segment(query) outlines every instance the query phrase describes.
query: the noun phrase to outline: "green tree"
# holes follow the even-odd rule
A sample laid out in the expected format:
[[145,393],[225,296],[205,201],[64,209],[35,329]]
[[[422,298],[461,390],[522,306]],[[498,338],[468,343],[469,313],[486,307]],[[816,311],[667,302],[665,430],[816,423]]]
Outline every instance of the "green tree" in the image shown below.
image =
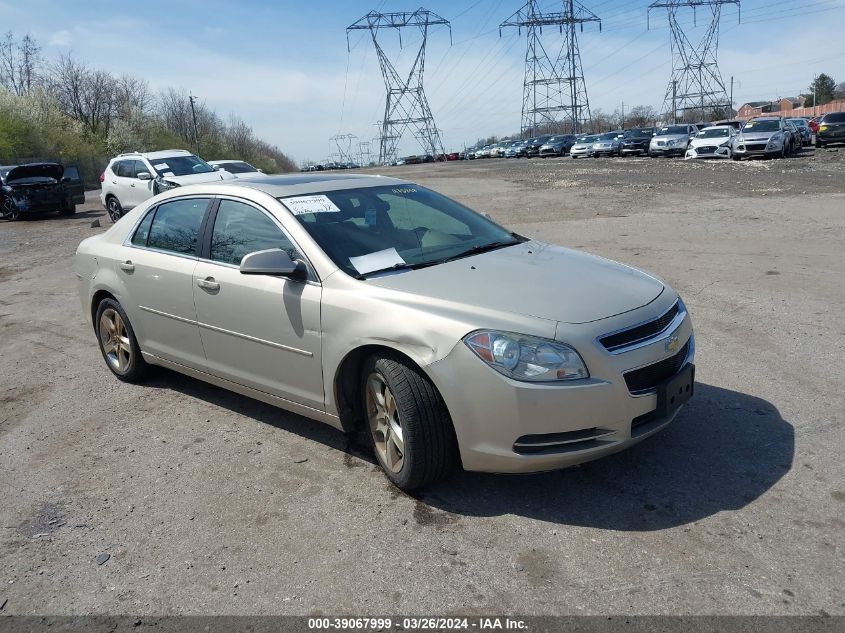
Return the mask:
[[824,73],[820,73],[809,86],[806,104],[807,106],[822,105],[828,103],[834,99],[834,93],[836,89],[836,82],[832,77]]

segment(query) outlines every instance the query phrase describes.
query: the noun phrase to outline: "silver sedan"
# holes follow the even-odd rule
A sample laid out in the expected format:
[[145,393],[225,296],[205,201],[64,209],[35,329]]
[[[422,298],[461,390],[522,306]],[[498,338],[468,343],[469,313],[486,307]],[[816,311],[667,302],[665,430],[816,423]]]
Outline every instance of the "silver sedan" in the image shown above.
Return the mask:
[[329,424],[348,433],[364,430],[388,479],[408,491],[442,478],[457,469],[499,472],[533,472],[568,466],[621,450],[665,427],[692,395],[694,386],[694,339],[689,315],[677,293],[653,275],[598,257],[522,237],[450,199],[413,183],[380,177],[304,174],[176,188],[139,205],[104,233],[84,240],[78,248],[75,265],[83,311],[93,326],[106,365],[120,381],[141,381],[153,365],[166,367]]

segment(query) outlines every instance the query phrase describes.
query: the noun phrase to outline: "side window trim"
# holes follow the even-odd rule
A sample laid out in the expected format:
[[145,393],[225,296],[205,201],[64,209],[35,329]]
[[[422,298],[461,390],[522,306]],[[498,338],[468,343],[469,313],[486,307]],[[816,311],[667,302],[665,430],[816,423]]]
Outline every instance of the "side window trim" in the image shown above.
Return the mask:
[[250,200],[229,195],[215,197],[212,211],[207,214],[204,226],[204,232],[199,257],[202,261],[213,264],[233,268],[239,267],[211,259],[211,245],[214,225],[221,200],[230,200],[251,206],[266,216],[292,244],[308,268],[308,275],[307,282],[320,284],[320,280],[315,268],[311,263],[307,255],[298,243],[289,233],[279,220],[270,212],[260,205]]
[[[200,254],[204,243],[204,230],[208,221],[211,207],[218,200],[212,196],[201,196],[189,196],[173,198],[163,201],[157,204],[140,218],[128,234],[123,243],[123,246],[127,247],[153,251],[157,253],[192,259],[197,259],[201,258]],[[170,251],[149,246],[149,232],[147,236],[146,244],[143,246],[132,243],[132,239],[143,221],[149,214],[154,214],[149,227],[152,228],[158,210],[164,203],[191,199],[207,199],[208,203],[198,231],[197,248],[193,254],[181,253]],[[216,204],[214,207],[216,213]]]

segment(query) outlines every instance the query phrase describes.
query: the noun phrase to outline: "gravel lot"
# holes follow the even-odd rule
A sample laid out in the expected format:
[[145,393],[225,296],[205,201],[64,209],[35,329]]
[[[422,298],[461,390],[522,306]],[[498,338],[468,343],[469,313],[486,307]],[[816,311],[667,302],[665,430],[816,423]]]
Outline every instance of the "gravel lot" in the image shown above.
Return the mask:
[[0,223],[0,599],[4,614],[363,614],[429,613],[610,614],[845,614],[845,468],[843,464],[845,405],[845,155],[845,149],[812,151],[786,160],[707,163],[643,159],[481,161],[384,169],[449,194],[526,235],[594,252],[655,271],[678,289],[692,312],[697,331],[698,394],[670,428],[631,450],[578,468],[535,476],[462,475],[413,499],[390,487],[369,458],[331,428],[163,370],[145,386],[124,385],[109,375],[78,305],[71,259],[79,240],[109,224],[95,197],[74,217]]

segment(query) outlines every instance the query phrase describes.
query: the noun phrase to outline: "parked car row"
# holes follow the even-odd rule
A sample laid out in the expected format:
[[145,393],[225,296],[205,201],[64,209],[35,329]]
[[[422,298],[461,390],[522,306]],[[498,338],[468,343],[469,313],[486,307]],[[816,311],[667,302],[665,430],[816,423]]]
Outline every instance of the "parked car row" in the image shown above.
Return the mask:
[[502,156],[506,158],[533,157],[544,158],[566,156],[573,158],[611,156],[683,157],[687,159],[706,158],[731,158],[735,160],[755,156],[786,156],[799,152],[802,147],[815,143],[816,147],[823,147],[827,144],[845,142],[845,112],[828,113],[817,121],[801,117],[759,116],[746,121],[733,120],[716,123],[680,124],[612,131],[599,134],[543,136],[524,140],[511,140],[467,150],[466,159],[478,159]]

